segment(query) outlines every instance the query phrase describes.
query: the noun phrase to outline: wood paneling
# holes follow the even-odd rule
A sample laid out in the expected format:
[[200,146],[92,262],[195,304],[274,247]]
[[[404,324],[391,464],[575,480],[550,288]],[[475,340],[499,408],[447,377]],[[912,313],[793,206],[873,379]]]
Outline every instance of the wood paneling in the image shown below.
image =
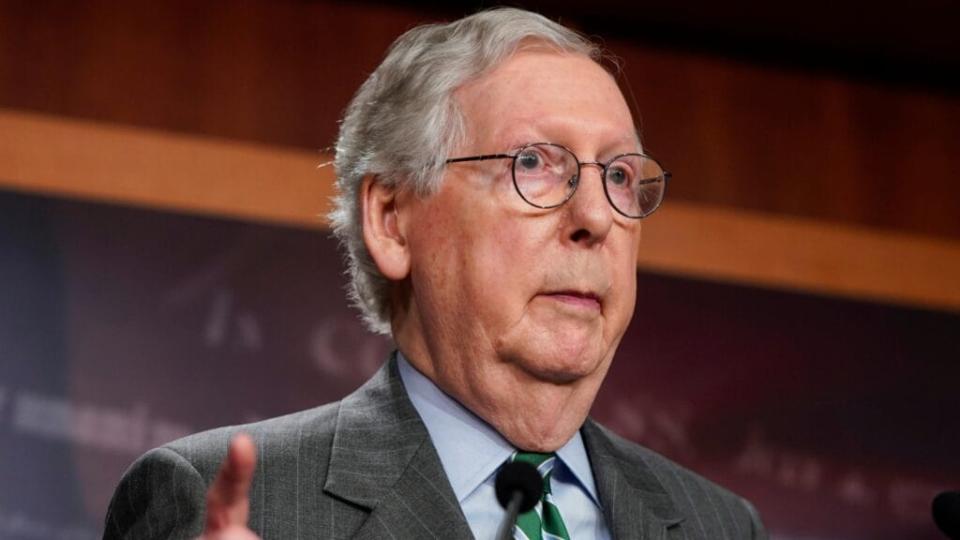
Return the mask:
[[[332,167],[316,168],[329,158],[313,152],[112,125],[0,110],[0,186],[28,191],[315,228],[323,228],[333,183]],[[639,266],[660,272],[786,288],[939,309],[960,310],[960,242],[745,211],[737,211],[670,199],[646,224]]]
[[323,161],[320,153],[246,142],[232,141],[61,118],[0,109],[0,185],[19,190],[179,211],[313,227],[323,226],[321,217],[333,188],[330,168],[317,168]]
[[617,43],[614,50],[625,59],[630,85],[642,115],[642,126],[650,150],[675,172],[676,181],[671,184],[671,197],[706,203],[960,238],[960,135],[960,99],[914,91],[880,87],[804,73],[767,70],[726,60],[662,51],[648,51]]
[[0,0],[0,106],[291,146],[319,148],[332,144],[341,112],[366,75],[380,61],[393,38],[426,17],[411,10],[333,2],[305,2],[289,0],[118,0],[24,2]]
[[[388,44],[405,29],[438,16],[431,12],[380,3],[278,0],[128,0],[21,2],[0,0],[0,106],[4,107],[310,149],[325,148],[334,141],[337,120],[353,92],[382,57]],[[649,148],[676,173],[671,199],[960,239],[960,101],[957,97],[901,88],[873,86],[822,74],[739,63],[719,57],[648,48],[631,41],[615,40],[608,47],[623,57]]]
[[639,263],[640,267],[672,274],[871,300],[936,309],[960,310],[960,241],[807,219],[774,215],[678,201],[667,203],[646,223]]

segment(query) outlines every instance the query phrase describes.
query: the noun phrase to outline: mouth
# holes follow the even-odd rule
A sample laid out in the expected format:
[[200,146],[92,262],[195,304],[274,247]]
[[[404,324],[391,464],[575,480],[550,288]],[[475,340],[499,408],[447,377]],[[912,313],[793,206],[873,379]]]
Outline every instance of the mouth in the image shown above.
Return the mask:
[[574,307],[599,311],[602,306],[601,298],[595,293],[587,291],[567,290],[561,290],[545,293],[541,295]]

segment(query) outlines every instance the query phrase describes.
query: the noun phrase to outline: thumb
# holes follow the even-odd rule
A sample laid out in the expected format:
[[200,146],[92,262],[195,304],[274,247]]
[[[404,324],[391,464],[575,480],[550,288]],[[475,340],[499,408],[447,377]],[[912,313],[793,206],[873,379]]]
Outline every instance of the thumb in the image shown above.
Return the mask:
[[226,457],[215,479],[207,493],[206,532],[214,532],[233,525],[246,527],[249,514],[249,491],[256,463],[256,448],[252,439],[248,434],[241,433],[233,437]]

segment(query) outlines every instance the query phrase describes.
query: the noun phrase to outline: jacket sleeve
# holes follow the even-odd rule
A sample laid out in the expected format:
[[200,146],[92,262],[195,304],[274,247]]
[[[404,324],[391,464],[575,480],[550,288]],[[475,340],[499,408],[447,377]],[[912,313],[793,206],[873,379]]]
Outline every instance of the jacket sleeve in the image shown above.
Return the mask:
[[746,499],[741,499],[750,517],[751,529],[752,533],[751,538],[753,540],[768,540],[768,534],[763,524],[759,514],[755,507]]
[[205,515],[206,483],[194,467],[178,453],[166,448],[158,448],[147,453],[136,461],[124,475],[111,500],[105,520],[103,540],[138,539],[184,539],[195,538],[202,533]]

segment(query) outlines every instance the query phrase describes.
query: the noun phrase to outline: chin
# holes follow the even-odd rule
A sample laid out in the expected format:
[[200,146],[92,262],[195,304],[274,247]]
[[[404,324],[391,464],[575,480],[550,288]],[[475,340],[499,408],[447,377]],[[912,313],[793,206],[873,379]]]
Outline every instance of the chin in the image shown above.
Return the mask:
[[602,322],[598,320],[587,322],[573,321],[565,317],[553,317],[545,319],[539,317],[524,319],[499,337],[494,343],[497,355],[503,360],[516,366],[536,379],[557,384],[569,384],[602,371],[611,349],[604,338],[604,328]]
[[506,356],[524,370],[536,378],[541,380],[558,384],[567,384],[572,383],[595,374],[604,362],[603,348],[592,339],[588,342],[572,341],[568,339],[559,339],[548,343],[543,343],[533,347],[525,347],[521,350],[515,350],[513,354]]
[[558,435],[550,438],[538,439],[529,436],[525,436],[520,440],[511,440],[510,442],[517,447],[525,451],[545,453],[551,453],[556,451],[565,445],[571,438],[572,434],[568,435],[565,433],[562,435]]
[[524,450],[539,452],[553,452],[567,443],[581,427],[589,411],[589,405],[593,399],[583,401],[578,400],[579,405],[565,401],[561,403],[551,400],[531,404],[525,417],[529,422],[512,423],[501,427],[500,432],[515,446]]

